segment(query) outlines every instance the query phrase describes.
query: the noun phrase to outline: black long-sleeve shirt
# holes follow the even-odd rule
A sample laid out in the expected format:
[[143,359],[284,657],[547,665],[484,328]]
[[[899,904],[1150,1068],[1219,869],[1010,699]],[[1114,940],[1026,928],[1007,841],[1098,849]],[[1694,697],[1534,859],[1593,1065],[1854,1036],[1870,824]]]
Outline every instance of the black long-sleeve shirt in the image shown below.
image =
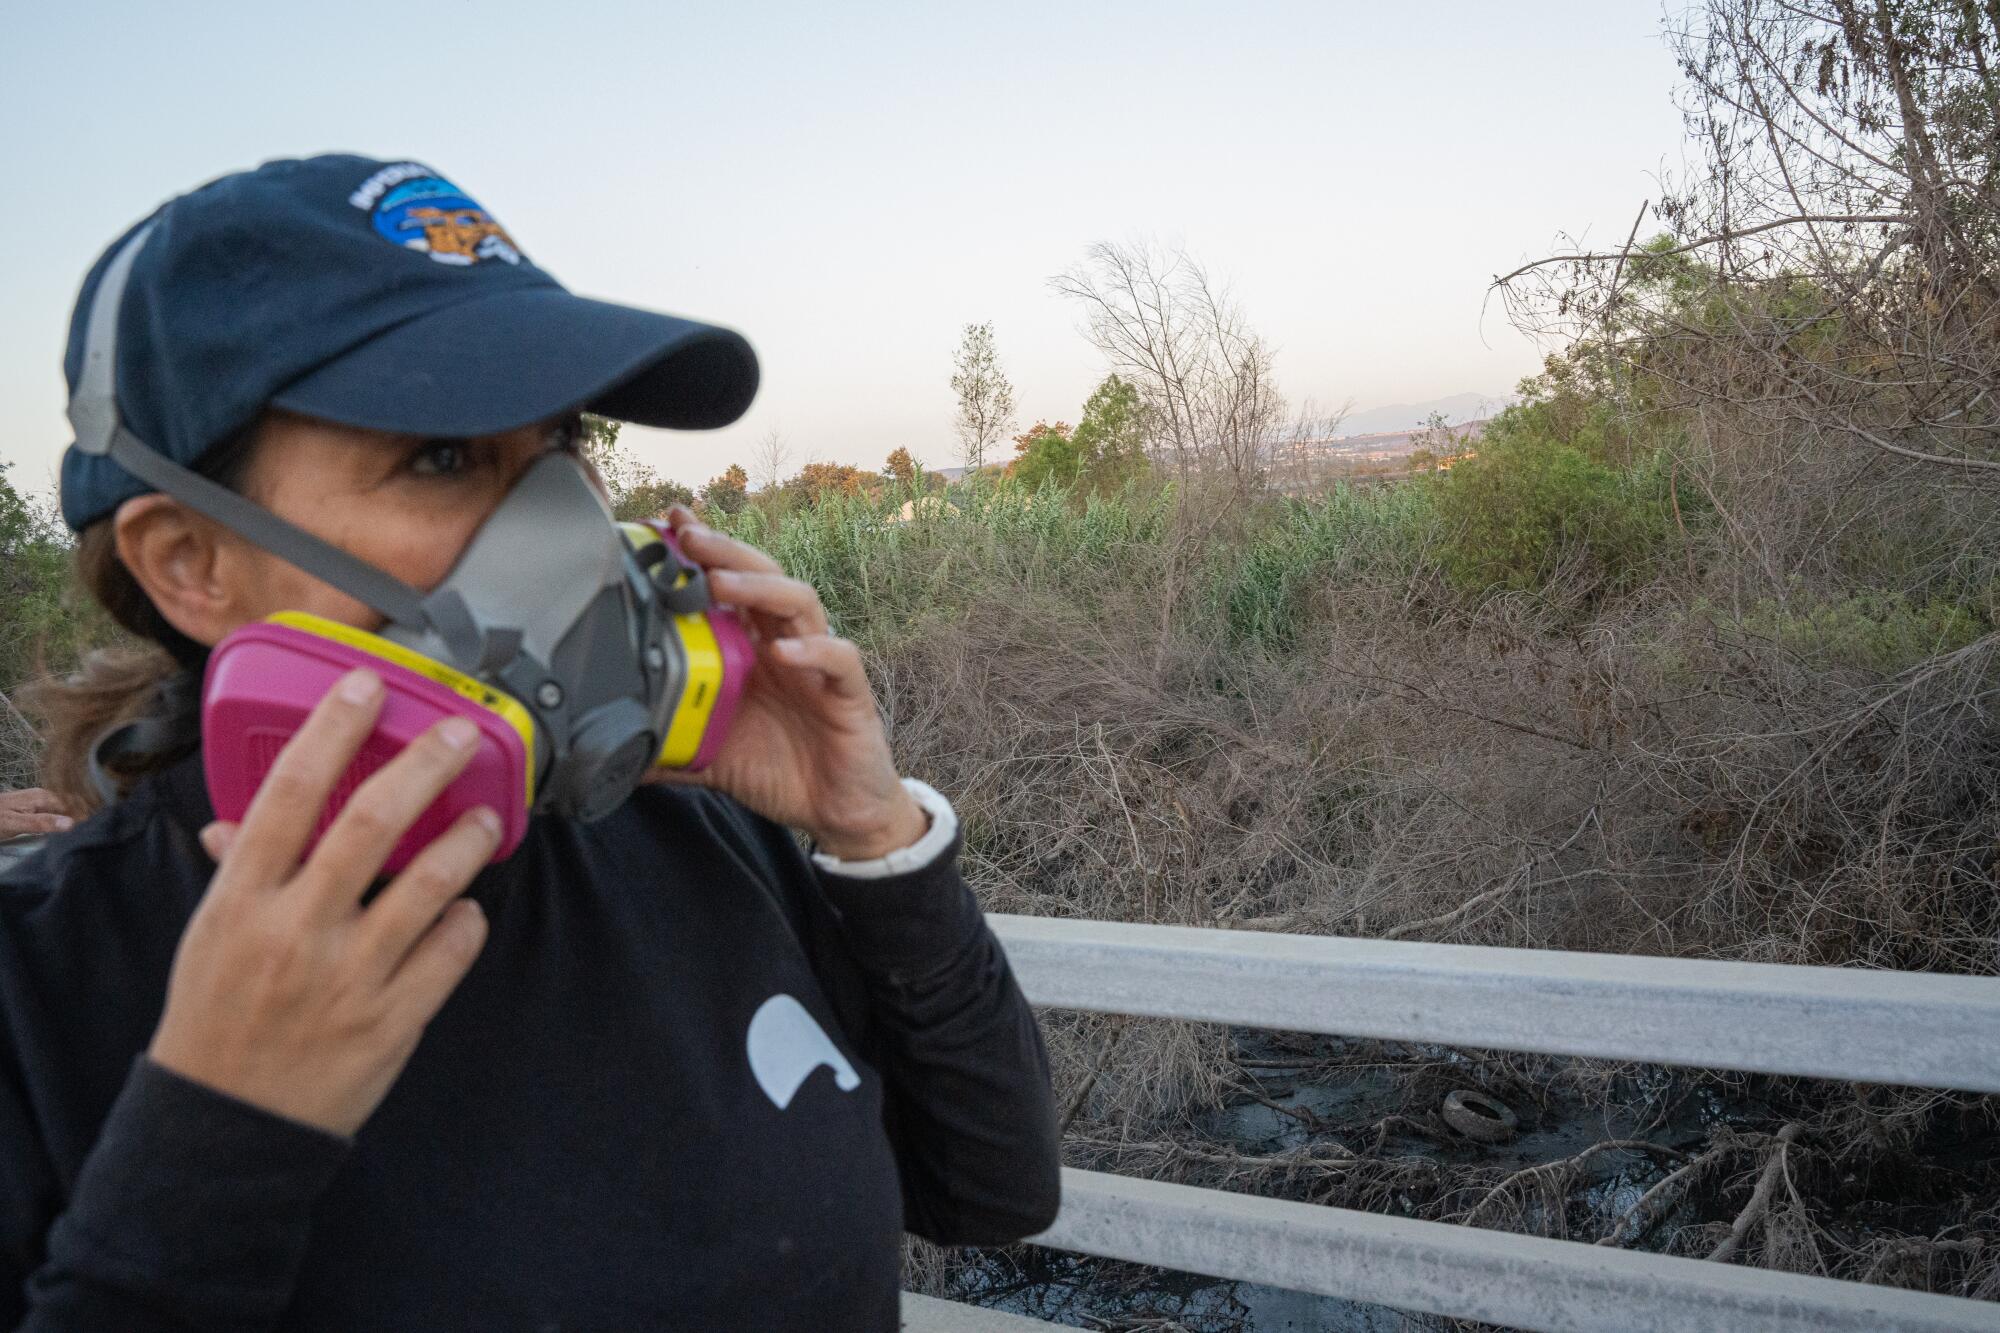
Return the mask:
[[1046,1227],[1056,1210],[1056,1139],[1043,1046],[1034,1021],[950,854],[890,879],[853,880],[818,871],[783,830],[710,792],[652,787],[594,826],[538,818],[512,858],[483,872],[470,889],[489,916],[489,940],[378,1111],[351,1141],[274,1115],[172,1074],[145,1059],[179,938],[214,868],[195,838],[210,817],[197,756],[145,781],[129,796],[0,876],[0,1326],[40,1330],[297,1329],[326,1330],[895,1329],[901,1230],[946,1243],[1003,1243]]

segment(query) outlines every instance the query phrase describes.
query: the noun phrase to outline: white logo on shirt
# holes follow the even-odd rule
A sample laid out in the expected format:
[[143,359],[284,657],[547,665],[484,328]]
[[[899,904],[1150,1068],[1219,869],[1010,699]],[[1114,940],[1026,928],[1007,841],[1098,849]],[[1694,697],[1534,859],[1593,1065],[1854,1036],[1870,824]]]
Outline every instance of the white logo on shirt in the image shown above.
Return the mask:
[[784,1111],[803,1083],[821,1064],[833,1069],[838,1089],[848,1093],[859,1086],[860,1078],[844,1055],[840,1052],[805,1008],[792,995],[780,993],[769,998],[758,1008],[749,1025],[746,1041],[749,1063],[757,1083],[777,1108]]

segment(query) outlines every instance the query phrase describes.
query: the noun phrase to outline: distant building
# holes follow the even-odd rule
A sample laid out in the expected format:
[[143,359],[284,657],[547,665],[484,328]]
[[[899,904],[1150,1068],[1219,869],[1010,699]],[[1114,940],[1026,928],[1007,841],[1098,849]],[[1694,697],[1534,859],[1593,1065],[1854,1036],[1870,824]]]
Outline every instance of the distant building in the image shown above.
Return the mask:
[[1275,466],[1307,466],[1334,463],[1376,463],[1402,459],[1419,448],[1427,448],[1442,460],[1453,455],[1465,455],[1482,437],[1489,419],[1480,419],[1442,428],[1445,439],[1437,439],[1429,428],[1417,427],[1400,431],[1282,440],[1273,447],[1272,462]]

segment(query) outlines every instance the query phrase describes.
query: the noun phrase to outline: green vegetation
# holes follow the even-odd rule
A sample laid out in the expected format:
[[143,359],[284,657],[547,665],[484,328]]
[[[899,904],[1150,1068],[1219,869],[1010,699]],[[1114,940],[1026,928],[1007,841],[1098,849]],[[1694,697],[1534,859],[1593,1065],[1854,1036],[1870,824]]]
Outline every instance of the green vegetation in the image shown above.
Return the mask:
[[1015,439],[1018,457],[1009,469],[1014,481],[1032,489],[1051,484],[1063,487],[1080,485],[1097,494],[1112,493],[1143,475],[1148,467],[1145,450],[1146,414],[1136,386],[1113,373],[1098,386],[1086,402],[1078,425],[1073,431],[1065,425],[1040,423]]
[[[1995,629],[1990,610],[1934,597],[1917,603],[1899,592],[1871,590],[1833,599],[1800,596],[1786,603],[1765,598],[1745,610],[1741,621],[1743,632],[1770,640],[1815,666],[1848,668],[1889,676],[1970,646]],[[1715,608],[1703,608],[1711,618],[1721,615]]]
[[8,464],[0,463],[0,691],[7,691],[34,673],[37,662],[72,663],[83,645],[101,630],[101,621],[69,594],[69,537],[52,505],[21,494],[7,475]]
[[732,464],[719,476],[712,479],[703,487],[699,499],[705,508],[724,515],[733,515],[741,511],[748,501],[749,480],[745,469],[740,464]]
[[635,521],[663,514],[675,504],[694,506],[698,497],[685,485],[659,476],[651,467],[618,444],[620,423],[596,416],[585,417],[583,452],[604,480],[611,497],[614,517],[621,521]]
[[1578,579],[1593,592],[1623,592],[1655,575],[1660,559],[1673,551],[1691,496],[1676,495],[1668,460],[1660,453],[1621,466],[1601,441],[1601,422],[1593,421],[1583,430],[1567,429],[1547,402],[1532,402],[1507,409],[1489,425],[1478,453],[1459,462],[1437,482],[1445,570],[1464,589],[1536,590],[1565,574]]
[[1440,490],[1426,484],[1364,489],[1341,484],[1323,495],[1271,504],[1245,534],[1239,548],[1219,552],[1209,566],[1212,603],[1236,644],[1275,653],[1295,651],[1312,618],[1314,597],[1335,591],[1345,582],[1387,578],[1417,580],[1434,567]]
[[0,790],[31,783],[38,753],[30,727],[15,697],[21,684],[41,674],[45,665],[66,670],[90,645],[111,639],[115,628],[88,600],[71,594],[69,537],[51,503],[20,493],[8,475],[9,464],[0,463]]

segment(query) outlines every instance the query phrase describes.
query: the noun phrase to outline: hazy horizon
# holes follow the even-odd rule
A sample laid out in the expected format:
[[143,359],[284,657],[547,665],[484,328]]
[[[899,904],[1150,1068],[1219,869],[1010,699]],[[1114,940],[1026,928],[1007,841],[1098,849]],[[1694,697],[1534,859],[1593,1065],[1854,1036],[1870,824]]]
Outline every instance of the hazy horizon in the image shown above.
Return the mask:
[[992,320],[1024,429],[1039,418],[1071,420],[1105,367],[1048,281],[1097,241],[1151,238],[1183,245],[1223,279],[1276,352],[1278,381],[1293,409],[1376,408],[1466,393],[1505,396],[1541,353],[1483,304],[1489,277],[1550,248],[1564,230],[1618,240],[1683,142],[1657,4],[1452,5],[1391,12],[1302,4],[1115,6],[1087,14],[1036,4],[970,15],[878,4],[861,16],[782,4],[685,13],[620,1],[553,12],[508,0],[470,17],[370,3],[296,17],[232,2],[189,15],[134,4],[17,10],[0,68],[8,172],[31,202],[0,219],[8,283],[0,311],[0,451],[23,490],[42,491],[67,438],[58,358],[77,282],[103,245],[163,198],[267,158],[339,149],[428,161],[480,199],[538,261],[578,292],[723,322],[746,331],[764,360],[764,392],[741,424],[703,435],[632,430],[633,450],[664,475],[697,485],[779,429],[793,455],[876,467],[898,445],[935,467],[957,462],[949,363],[963,324]]

